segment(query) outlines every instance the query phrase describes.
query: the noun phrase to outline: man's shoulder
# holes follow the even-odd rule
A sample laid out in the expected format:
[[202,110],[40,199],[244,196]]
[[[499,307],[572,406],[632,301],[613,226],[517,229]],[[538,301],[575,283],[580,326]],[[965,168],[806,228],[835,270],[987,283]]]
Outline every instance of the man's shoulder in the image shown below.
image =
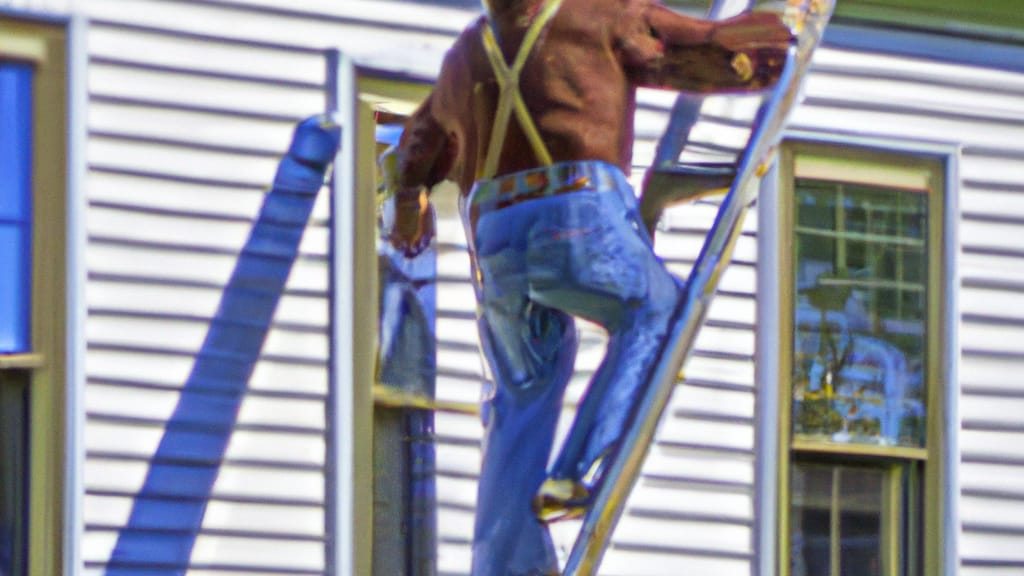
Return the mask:
[[467,52],[471,52],[481,46],[481,34],[483,27],[488,25],[486,15],[482,14],[467,25],[453,43],[446,56],[446,61],[458,60],[464,58]]

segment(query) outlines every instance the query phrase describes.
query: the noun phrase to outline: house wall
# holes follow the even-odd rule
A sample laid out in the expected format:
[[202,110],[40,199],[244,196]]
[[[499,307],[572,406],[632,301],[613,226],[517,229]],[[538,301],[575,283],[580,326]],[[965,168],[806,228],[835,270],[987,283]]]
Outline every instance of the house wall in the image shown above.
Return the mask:
[[[220,297],[295,121],[325,108],[323,48],[338,47],[364,64],[404,76],[432,78],[448,45],[475,11],[391,0],[307,0],[296,8],[265,0],[81,0],[73,9],[87,19],[87,297],[82,561],[87,574],[103,574],[199,351]],[[1024,156],[1024,73],[827,47],[819,53],[794,129],[962,145],[960,195],[960,369],[961,453],[948,456],[961,463],[962,575],[1008,574],[1024,564],[1024,425],[1024,385],[1015,375],[1024,365],[1024,314],[1013,305],[1024,286],[1024,185],[1015,167]],[[682,384],[674,395],[601,573],[610,575],[683,574],[747,575],[754,571],[756,540],[755,472],[757,221],[751,214]],[[327,387],[327,205],[318,204],[222,461],[180,454],[159,464],[186,467],[221,466],[190,562],[192,574],[317,574],[325,572],[325,406]],[[465,245],[450,199],[443,199],[439,291],[439,398],[477,400],[484,375],[477,351]],[[467,573],[481,429],[476,417],[442,413],[437,416],[441,572]],[[713,201],[671,210],[657,239],[658,251],[678,274],[686,273],[715,214]],[[695,138],[708,146],[690,152],[728,156],[743,144],[756,101],[710,100]],[[637,114],[636,185],[651,157],[674,97],[644,91]],[[601,356],[601,333],[584,326],[578,374],[567,400],[566,418]],[[143,495],[174,505],[198,501],[186,483],[171,483]],[[71,2],[20,0],[5,6],[45,13],[69,14]],[[166,515],[134,526],[139,535],[188,532]],[[560,548],[572,545],[571,526],[556,530]]]

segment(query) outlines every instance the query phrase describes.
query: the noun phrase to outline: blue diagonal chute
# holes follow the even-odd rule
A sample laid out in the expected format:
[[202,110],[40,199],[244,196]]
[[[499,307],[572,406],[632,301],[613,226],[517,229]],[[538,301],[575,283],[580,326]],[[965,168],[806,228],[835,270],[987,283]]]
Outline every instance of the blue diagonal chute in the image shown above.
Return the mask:
[[[221,301],[156,452],[142,488],[136,496],[127,524],[120,532],[106,571],[108,575],[145,574],[150,567],[186,571],[206,508],[236,422],[238,411],[290,272],[298,256],[299,245],[317,196],[340,143],[340,128],[325,115],[308,119],[297,125],[290,148],[280,164],[274,181],[222,295]],[[169,492],[187,499],[168,498]]]

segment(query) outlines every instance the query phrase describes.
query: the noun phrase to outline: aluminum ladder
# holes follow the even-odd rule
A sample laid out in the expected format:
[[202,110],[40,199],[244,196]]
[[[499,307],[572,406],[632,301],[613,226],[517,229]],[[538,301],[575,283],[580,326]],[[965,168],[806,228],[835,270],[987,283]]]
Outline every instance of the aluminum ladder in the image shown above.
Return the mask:
[[[660,357],[617,452],[608,461],[564,570],[565,576],[579,576],[596,574],[627,499],[638,478],[661,416],[669,400],[703,323],[722,274],[729,263],[748,208],[756,196],[759,180],[771,166],[790,112],[799,100],[803,78],[835,5],[835,0],[779,0],[774,2],[747,1],[740,11],[763,5],[783,12],[783,18],[796,35],[797,41],[788,51],[782,75],[773,89],[767,93],[755,117],[749,140],[736,165],[679,164],[678,159],[687,142],[690,129],[699,115],[702,99],[684,95],[677,100],[668,129],[659,144],[654,167],[648,177],[641,202],[641,210],[646,222],[655,222],[663,205],[686,201],[729,187],[701,252],[688,277],[677,321],[670,330]],[[716,0],[708,13],[711,18],[720,18],[729,0]]]

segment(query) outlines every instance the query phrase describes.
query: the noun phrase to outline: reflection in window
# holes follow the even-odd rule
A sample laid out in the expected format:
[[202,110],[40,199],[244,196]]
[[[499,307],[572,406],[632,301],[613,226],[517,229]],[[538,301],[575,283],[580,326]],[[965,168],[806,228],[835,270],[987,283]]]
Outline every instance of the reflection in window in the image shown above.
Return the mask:
[[[32,212],[31,200],[32,100],[32,65],[0,61],[0,354],[30,352],[31,254]],[[0,576],[23,576],[27,574],[28,430],[28,371],[0,369]]]
[[927,256],[927,193],[811,180],[797,180],[795,206],[795,298],[793,388],[793,433],[803,440],[924,447],[926,394],[924,389]]
[[0,353],[27,352],[29,348],[29,325],[31,281],[31,168],[32,67],[26,64],[0,63]]

